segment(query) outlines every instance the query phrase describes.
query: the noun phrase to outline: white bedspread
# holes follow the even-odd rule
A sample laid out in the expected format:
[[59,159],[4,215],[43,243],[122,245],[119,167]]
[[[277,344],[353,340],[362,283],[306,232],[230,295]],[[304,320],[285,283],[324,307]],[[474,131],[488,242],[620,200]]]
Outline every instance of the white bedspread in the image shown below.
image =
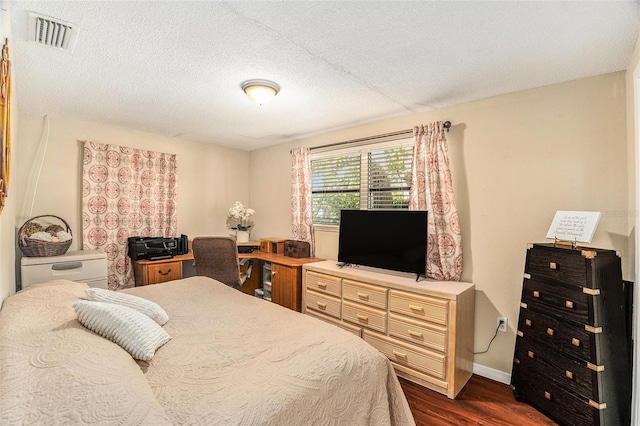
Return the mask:
[[115,344],[86,329],[77,321],[75,312],[71,305],[84,297],[87,285],[61,280],[32,286],[5,300],[0,311],[0,425],[75,425],[88,424],[111,425],[171,425],[170,421],[156,399],[139,367],[127,352]]
[[163,284],[129,289],[125,291],[159,303],[169,314],[170,320],[164,327],[174,339],[158,350],[145,373],[151,387],[163,408],[174,424],[217,425],[413,425],[414,421],[396,376],[387,358],[362,340],[343,330],[313,318],[247,295],[208,278],[194,277]]
[[167,283],[125,290],[158,303],[169,313],[170,320],[164,327],[174,338],[159,349],[149,364],[138,364],[119,346],[84,328],[77,320],[71,304],[85,297],[86,285],[62,280],[32,286],[5,300],[0,313],[0,425],[208,425],[349,425],[415,425],[408,405],[389,361],[364,341],[343,330],[310,317],[244,294],[209,278],[196,277]]

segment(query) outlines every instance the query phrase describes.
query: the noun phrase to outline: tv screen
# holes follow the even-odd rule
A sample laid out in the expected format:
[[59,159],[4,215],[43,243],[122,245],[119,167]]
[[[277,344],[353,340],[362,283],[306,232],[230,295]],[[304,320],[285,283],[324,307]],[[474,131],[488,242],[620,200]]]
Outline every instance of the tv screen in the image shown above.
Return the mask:
[[427,229],[427,211],[407,210],[341,210],[340,219],[338,261],[343,263],[367,266],[425,275],[426,267]]

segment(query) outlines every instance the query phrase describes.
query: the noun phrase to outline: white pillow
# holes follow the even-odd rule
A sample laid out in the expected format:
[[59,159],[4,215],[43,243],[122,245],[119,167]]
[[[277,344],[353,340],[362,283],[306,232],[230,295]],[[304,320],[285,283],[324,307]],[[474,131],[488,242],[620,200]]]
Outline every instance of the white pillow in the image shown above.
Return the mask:
[[85,292],[89,300],[110,303],[125,306],[133,309],[146,315],[155,321],[160,325],[166,324],[169,318],[165,310],[156,303],[140,297],[128,294],[100,288],[87,288]]
[[160,326],[147,316],[135,310],[125,306],[107,303],[91,301],[77,301],[73,305],[79,320],[85,327],[117,344],[130,353],[133,358],[149,362],[158,348],[170,340],[171,336]]

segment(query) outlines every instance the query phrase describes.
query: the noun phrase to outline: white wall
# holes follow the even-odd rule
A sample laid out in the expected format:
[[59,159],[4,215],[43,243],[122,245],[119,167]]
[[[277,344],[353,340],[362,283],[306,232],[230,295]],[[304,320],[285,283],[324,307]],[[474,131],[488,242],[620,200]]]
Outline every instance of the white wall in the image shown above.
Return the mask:
[[[437,120],[450,120],[454,125],[447,135],[451,167],[463,234],[464,264],[463,280],[476,284],[475,351],[484,350],[494,332],[498,315],[509,317],[509,332],[498,336],[487,354],[476,356],[475,363],[509,374],[511,370],[522,285],[526,243],[543,241],[556,210],[602,211],[602,217],[592,243],[593,247],[613,248],[621,252],[625,277],[629,277],[633,250],[628,243],[630,232],[627,220],[628,198],[628,172],[625,109],[625,74],[621,72],[496,97],[431,112],[375,122],[252,152],[250,194],[252,206],[262,215],[261,231],[273,236],[290,238],[290,149],[295,146],[314,146],[402,130]],[[337,233],[316,232],[316,256],[335,260],[337,251]]]
[[[638,274],[639,261],[636,257],[640,250],[640,242],[637,237],[636,231],[640,225],[640,207],[638,203],[640,199],[640,181],[638,170],[640,163],[640,43],[640,36],[636,41],[635,48],[628,66],[626,76],[627,114],[628,164],[630,172],[628,177],[629,185],[629,204],[628,227],[631,235],[629,243],[630,250],[635,249],[636,256],[631,257],[632,264],[629,280],[635,281]],[[633,366],[632,399],[632,415],[631,424],[640,424],[640,396],[638,392],[640,388],[640,381],[638,365],[636,361]],[[640,292],[636,281],[634,291],[634,304],[636,308],[633,312],[633,337],[635,342],[640,342],[640,318],[637,307],[640,306]],[[640,350],[637,343],[634,346],[634,360],[640,360]]]

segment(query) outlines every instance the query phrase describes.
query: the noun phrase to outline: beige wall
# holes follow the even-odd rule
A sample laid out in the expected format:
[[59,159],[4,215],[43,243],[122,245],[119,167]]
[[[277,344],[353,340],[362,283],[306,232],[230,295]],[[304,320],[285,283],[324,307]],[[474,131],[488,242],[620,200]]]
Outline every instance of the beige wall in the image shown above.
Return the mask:
[[[17,219],[20,225],[30,217],[45,214],[56,215],[66,220],[71,226],[74,240],[70,250],[80,249],[82,239],[81,216],[81,141],[86,140],[178,154],[178,231],[192,237],[200,235],[225,235],[230,232],[225,226],[227,213],[234,201],[239,200],[247,203],[249,199],[249,153],[216,146],[133,131],[118,127],[58,118],[48,118],[21,113],[19,124],[19,137],[17,149],[21,164],[16,172],[22,185],[12,193],[20,204]],[[44,157],[37,188],[35,184],[41,162],[42,153]]]
[[[463,234],[464,264],[463,280],[476,284],[475,351],[484,350],[494,332],[498,315],[508,317],[509,332],[498,336],[487,354],[476,356],[475,363],[510,375],[521,291],[526,243],[543,241],[556,210],[602,211],[602,216],[591,246],[618,249],[622,255],[625,278],[630,276],[629,264],[633,254],[628,242],[630,231],[627,221],[628,198],[627,147],[625,116],[625,74],[621,72],[506,95],[426,113],[386,120],[305,139],[293,144],[285,144],[251,152],[251,168],[255,171],[250,182],[251,205],[261,214],[260,231],[275,236],[290,237],[289,193],[290,171],[289,150],[294,146],[313,146],[401,130],[437,120],[449,120],[454,124],[447,136],[450,148],[449,154]],[[337,233],[316,232],[317,256],[335,259],[337,251]]]
[[[10,182],[7,203],[0,215],[0,305],[6,297],[15,292],[15,251],[14,238],[16,225],[15,216],[17,203],[16,176],[15,168],[17,165],[17,155],[15,151],[16,138],[17,134],[17,123],[18,113],[17,102],[14,89],[12,95],[11,109],[12,107],[11,128],[13,149],[11,153],[10,164],[12,168],[10,178]],[[0,40],[3,42],[7,37],[11,43],[12,38],[9,13],[10,3],[5,0],[1,0],[0,5]],[[12,72],[12,78],[15,79],[15,77]],[[14,60],[11,56],[9,60]]]

